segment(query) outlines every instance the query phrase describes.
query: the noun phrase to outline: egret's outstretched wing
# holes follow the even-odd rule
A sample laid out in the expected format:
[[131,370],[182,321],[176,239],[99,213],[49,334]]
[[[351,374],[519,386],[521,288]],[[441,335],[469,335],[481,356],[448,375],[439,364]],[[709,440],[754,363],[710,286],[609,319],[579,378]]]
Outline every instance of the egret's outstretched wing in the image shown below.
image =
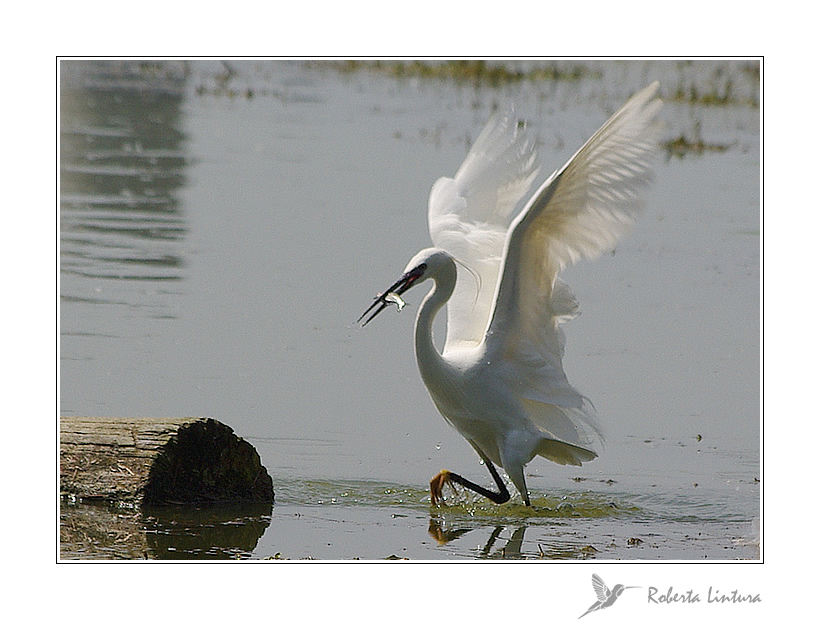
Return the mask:
[[475,272],[475,276],[460,268],[458,282],[448,305],[447,347],[456,344],[478,344],[484,334],[491,313],[508,227],[520,209],[518,203],[528,191],[535,176],[536,150],[524,129],[518,122],[513,111],[491,117],[453,179],[442,177],[433,186],[429,200],[429,231],[434,245],[449,252],[454,258]]
[[[511,239],[540,238],[539,247],[544,250],[548,268],[558,271],[584,257],[594,257],[610,251],[625,231],[633,222],[640,205],[640,194],[650,181],[659,128],[654,119],[662,103],[656,96],[659,85],[655,82],[635,95],[599,129],[571,159],[542,185],[513,224]],[[515,246],[523,251],[529,248],[524,242]]]
[[651,167],[659,129],[654,119],[661,104],[656,95],[659,84],[655,83],[635,95],[597,131],[579,151],[541,186],[509,228],[497,295],[490,321],[493,338],[501,341],[496,349],[498,360],[509,365],[505,372],[531,420],[555,439],[541,445],[536,453],[560,463],[579,463],[591,458],[584,450],[567,448],[562,442],[585,446],[590,445],[592,434],[599,434],[590,403],[569,386],[562,367],[564,339],[558,325],[576,314],[576,304],[568,288],[557,276],[561,269],[581,258],[597,256],[610,250],[636,216],[642,191],[651,178]]

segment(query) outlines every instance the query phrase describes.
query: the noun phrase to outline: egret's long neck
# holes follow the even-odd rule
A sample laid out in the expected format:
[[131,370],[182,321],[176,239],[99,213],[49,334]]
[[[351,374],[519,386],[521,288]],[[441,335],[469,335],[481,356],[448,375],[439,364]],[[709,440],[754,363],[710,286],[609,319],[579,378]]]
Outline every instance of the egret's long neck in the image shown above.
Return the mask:
[[435,277],[435,284],[424,299],[419,309],[415,329],[415,344],[416,356],[420,370],[425,379],[430,375],[438,375],[446,366],[441,354],[435,347],[432,331],[436,314],[446,303],[454,290],[456,279],[456,272],[453,264],[448,273]]

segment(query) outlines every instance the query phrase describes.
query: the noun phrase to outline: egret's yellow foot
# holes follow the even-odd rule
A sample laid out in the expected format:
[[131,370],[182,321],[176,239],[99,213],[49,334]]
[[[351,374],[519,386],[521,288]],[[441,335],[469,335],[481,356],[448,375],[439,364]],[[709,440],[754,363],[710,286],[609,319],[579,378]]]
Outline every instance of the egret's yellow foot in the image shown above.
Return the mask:
[[443,489],[445,485],[449,487],[457,497],[458,492],[454,485],[451,477],[453,473],[447,470],[443,470],[430,480],[430,496],[431,504],[434,506],[440,505],[444,503],[443,493]]

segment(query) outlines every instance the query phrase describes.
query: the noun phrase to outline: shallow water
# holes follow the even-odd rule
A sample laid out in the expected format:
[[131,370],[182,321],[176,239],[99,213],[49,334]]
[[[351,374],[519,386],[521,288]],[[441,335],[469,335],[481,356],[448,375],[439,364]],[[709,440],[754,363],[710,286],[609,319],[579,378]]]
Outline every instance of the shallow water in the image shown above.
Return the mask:
[[[347,72],[295,62],[61,63],[61,146],[60,404],[62,415],[214,416],[256,446],[278,490],[274,509],[238,514],[118,512],[114,520],[132,519],[147,549],[103,545],[95,534],[67,536],[63,557],[267,558],[340,559],[402,557],[417,559],[523,558],[664,559],[757,558],[760,515],[760,148],[757,75],[747,62],[592,62],[578,80],[490,84],[417,77],[395,78],[369,69]],[[453,174],[493,108],[514,102],[539,140],[542,167],[552,172],[633,92],[654,79],[662,80],[666,143],[698,139],[700,152],[664,153],[642,220],[612,254],[564,273],[581,304],[582,315],[567,325],[566,370],[571,381],[592,399],[605,426],[606,448],[598,459],[577,470],[537,460],[528,465],[528,483],[536,508],[490,505],[472,497],[438,511],[428,506],[428,479],[444,467],[482,482],[489,477],[467,444],[438,417],[418,377],[411,343],[414,308],[379,318],[364,330],[352,325],[374,294],[394,281],[413,252],[428,244],[425,200],[436,177]],[[64,530],[83,533],[82,517],[92,506],[63,506]],[[707,94],[729,95],[721,105],[708,104]]]

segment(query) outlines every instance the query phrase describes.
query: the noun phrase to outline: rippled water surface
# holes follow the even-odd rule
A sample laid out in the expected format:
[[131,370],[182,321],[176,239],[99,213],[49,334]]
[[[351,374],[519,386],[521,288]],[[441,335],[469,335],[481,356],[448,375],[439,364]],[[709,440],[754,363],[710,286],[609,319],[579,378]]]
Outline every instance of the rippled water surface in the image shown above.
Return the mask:
[[[759,71],[757,62],[559,62],[560,75],[518,80],[438,77],[404,68],[336,67],[300,62],[62,62],[60,70],[60,405],[62,415],[215,417],[254,444],[275,481],[276,503],[256,510],[137,510],[131,506],[63,505],[61,557],[73,558],[558,559],[753,559],[761,555],[760,290],[760,211]],[[534,510],[514,503],[499,507],[464,494],[438,509],[430,507],[426,483],[443,467],[483,482],[489,477],[470,447],[437,415],[417,375],[411,340],[415,309],[385,314],[364,330],[352,324],[375,294],[395,280],[413,253],[427,245],[426,200],[434,179],[454,173],[493,109],[514,103],[539,141],[542,168],[550,173],[561,165],[631,93],[657,78],[665,101],[662,157],[642,220],[612,254],[565,271],[583,314],[569,325],[565,367],[571,382],[592,399],[605,426],[606,449],[597,460],[577,469],[535,459],[526,469]]]

